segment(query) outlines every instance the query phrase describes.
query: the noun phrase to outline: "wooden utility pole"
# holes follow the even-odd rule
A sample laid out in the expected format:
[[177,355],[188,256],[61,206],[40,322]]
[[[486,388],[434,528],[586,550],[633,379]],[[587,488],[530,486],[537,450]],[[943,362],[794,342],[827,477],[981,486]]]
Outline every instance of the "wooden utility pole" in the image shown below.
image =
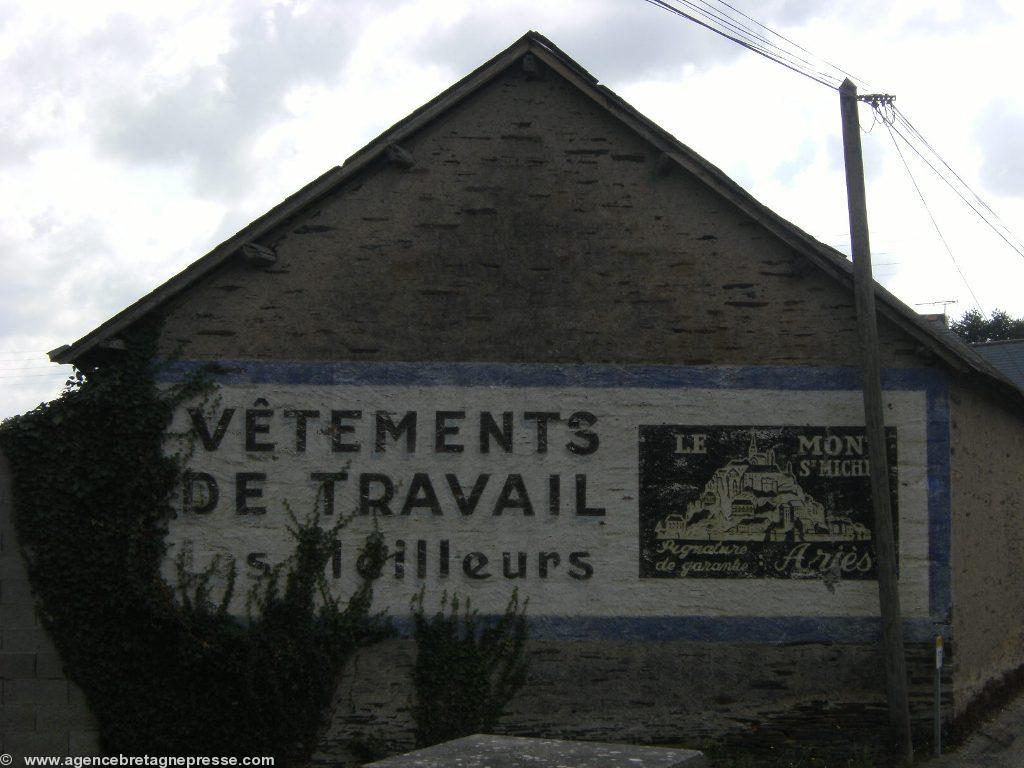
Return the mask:
[[907,686],[906,661],[904,651],[894,535],[890,498],[889,473],[884,425],[874,285],[872,274],[858,108],[857,87],[847,78],[840,88],[843,139],[853,264],[855,301],[862,357],[864,406],[869,458],[882,632],[882,647],[886,677],[886,692],[890,720],[907,762],[913,762],[913,753]]

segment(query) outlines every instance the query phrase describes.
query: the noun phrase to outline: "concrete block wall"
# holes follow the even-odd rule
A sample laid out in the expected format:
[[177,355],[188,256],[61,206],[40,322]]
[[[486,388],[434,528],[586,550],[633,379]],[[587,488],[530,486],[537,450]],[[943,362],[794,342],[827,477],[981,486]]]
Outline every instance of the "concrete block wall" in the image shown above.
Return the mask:
[[32,593],[14,529],[10,470],[6,459],[0,453],[0,751],[17,759],[29,755],[99,755],[98,731],[81,689],[66,678],[61,660],[50,638],[39,622]]

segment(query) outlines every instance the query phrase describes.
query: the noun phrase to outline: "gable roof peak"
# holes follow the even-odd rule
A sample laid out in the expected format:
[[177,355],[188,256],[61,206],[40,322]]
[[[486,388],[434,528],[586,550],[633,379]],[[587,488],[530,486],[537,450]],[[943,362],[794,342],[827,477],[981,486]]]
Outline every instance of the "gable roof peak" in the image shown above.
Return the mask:
[[[852,286],[852,266],[843,254],[822,243],[756,200],[722,171],[636,110],[538,31],[529,30],[508,47],[388,129],[344,161],[343,166],[335,166],[278,204],[175,276],[73,343],[53,349],[48,355],[54,363],[75,363],[85,359],[122,331],[192,285],[196,281],[306,207],[327,196],[396,144],[447,112],[518,62],[527,52],[535,54],[543,64],[662,152],[662,161],[670,166],[675,164],[713,190],[819,268],[841,282]],[[1001,387],[1009,386],[1024,406],[1024,393],[967,347],[930,326],[900,300],[876,283],[877,310],[954,370],[980,374]]]

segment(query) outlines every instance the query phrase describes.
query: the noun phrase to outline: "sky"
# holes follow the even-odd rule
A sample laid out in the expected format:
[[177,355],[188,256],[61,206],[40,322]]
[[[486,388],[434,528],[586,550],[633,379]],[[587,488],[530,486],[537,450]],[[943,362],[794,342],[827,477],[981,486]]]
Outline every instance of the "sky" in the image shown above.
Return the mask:
[[[850,252],[837,93],[640,0],[398,0],[82,2],[0,0],[0,419],[56,397],[72,368],[47,363],[46,351],[77,339],[169,278],[314,177],[342,161],[374,137],[531,29],[542,32],[611,89],[732,177],[758,199],[821,241]],[[730,0],[731,4],[882,92],[896,94],[896,103],[941,155],[1016,233],[1024,238],[1024,94],[1013,74],[1024,70],[1024,5],[1010,0],[831,0]],[[974,307],[1024,316],[1024,260],[981,223],[911,152],[903,153],[960,269],[944,248],[885,128],[861,107],[868,204],[876,279],[918,312],[942,312],[944,300],[953,318]]]

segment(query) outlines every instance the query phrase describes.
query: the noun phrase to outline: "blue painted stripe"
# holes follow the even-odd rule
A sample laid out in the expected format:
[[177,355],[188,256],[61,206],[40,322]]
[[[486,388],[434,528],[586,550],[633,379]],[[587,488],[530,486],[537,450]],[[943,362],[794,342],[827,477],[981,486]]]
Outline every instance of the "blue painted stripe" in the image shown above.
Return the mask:
[[[162,364],[157,370],[157,381],[171,382],[213,365],[217,371],[211,376],[221,384],[299,384],[421,386],[507,386],[521,388],[558,387],[610,388],[699,388],[801,390],[855,390],[861,387],[860,369],[852,367],[706,366],[554,364],[351,362],[278,362],[227,360],[205,361],[179,360]],[[937,384],[934,370],[917,368],[883,370],[883,387],[892,390],[929,390]]]
[[[529,616],[529,630],[531,639],[571,641],[592,640],[679,641],[737,643],[766,643],[773,644],[818,642],[877,643],[881,635],[880,619],[874,618],[786,616],[780,617],[676,617],[658,616],[630,618],[610,617]],[[904,639],[908,642],[928,642],[940,633],[948,639],[950,627],[923,620],[904,620]],[[413,625],[411,617],[393,617],[394,626],[401,636],[411,636]],[[482,622],[491,623],[498,621],[498,615],[480,616]]]
[[943,378],[929,389],[927,397],[927,479],[929,534],[929,614],[934,622],[950,623],[952,618],[951,561],[951,539],[950,420],[948,392],[948,381]]

